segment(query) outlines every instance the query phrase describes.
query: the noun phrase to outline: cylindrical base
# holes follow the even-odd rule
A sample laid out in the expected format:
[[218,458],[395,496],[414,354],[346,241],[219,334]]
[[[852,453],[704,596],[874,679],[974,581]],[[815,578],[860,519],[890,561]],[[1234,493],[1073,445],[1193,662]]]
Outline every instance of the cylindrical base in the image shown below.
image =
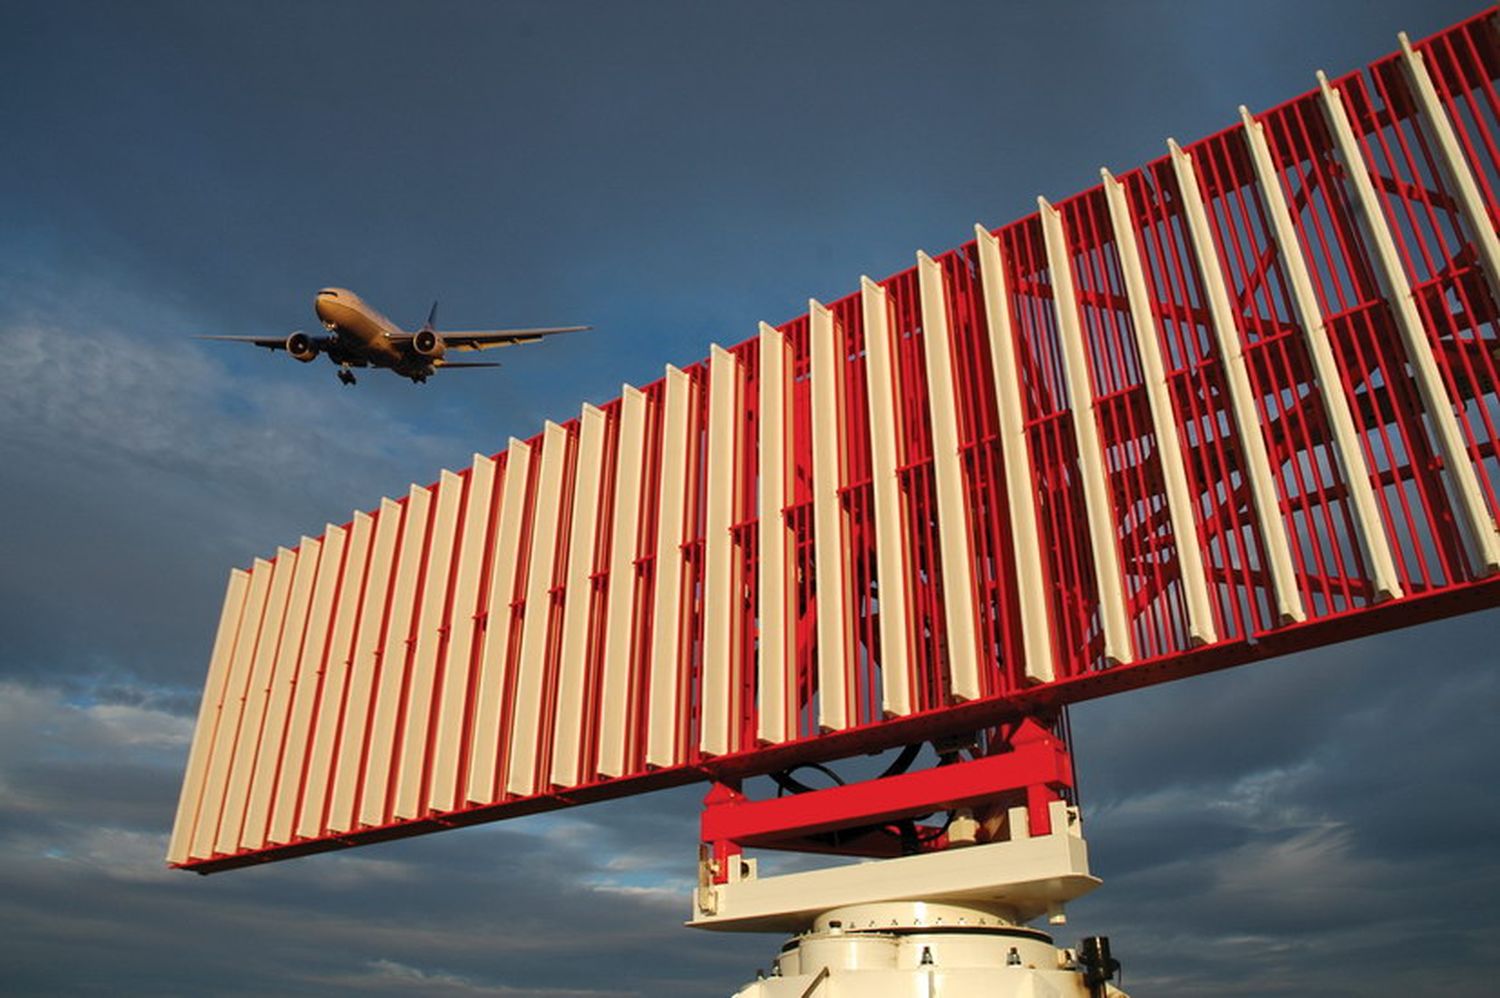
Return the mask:
[[[1068,951],[1056,949],[1048,933],[1014,923],[1008,910],[997,906],[912,902],[854,905],[820,914],[809,931],[789,939],[774,962],[770,974],[742,988],[734,998],[952,998],[1002,998],[1013,995],[1055,995],[1059,998],[1091,998],[1090,990]],[[1124,998],[1123,993],[1106,986],[1109,997]]]

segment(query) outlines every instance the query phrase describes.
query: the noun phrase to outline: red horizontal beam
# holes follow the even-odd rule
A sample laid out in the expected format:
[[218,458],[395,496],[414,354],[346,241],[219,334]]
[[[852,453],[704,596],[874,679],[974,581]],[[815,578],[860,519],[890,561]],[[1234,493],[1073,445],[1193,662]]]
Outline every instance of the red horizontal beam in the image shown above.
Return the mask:
[[789,837],[814,835],[860,825],[881,824],[941,810],[973,806],[1006,791],[1034,786],[1071,787],[1072,777],[1068,753],[1058,740],[1048,737],[1000,754],[900,775],[758,801],[731,793],[715,801],[712,795],[701,816],[701,839],[706,842],[733,842],[741,846],[766,847]]

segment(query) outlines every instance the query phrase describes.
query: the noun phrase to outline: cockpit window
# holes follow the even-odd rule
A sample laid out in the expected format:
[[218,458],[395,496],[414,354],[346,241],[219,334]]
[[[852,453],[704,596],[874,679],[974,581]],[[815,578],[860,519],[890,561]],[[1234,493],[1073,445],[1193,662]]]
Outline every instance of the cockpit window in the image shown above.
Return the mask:
[[318,297],[337,297],[337,292],[331,289],[324,289],[318,292]]

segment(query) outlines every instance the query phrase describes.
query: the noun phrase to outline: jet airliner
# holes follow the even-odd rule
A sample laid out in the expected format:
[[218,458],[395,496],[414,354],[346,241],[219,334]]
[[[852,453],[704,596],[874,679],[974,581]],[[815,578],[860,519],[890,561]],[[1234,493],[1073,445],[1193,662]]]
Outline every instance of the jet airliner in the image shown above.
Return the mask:
[[438,369],[498,367],[498,363],[447,360],[447,353],[475,351],[506,345],[535,342],[548,335],[590,329],[586,326],[460,331],[440,331],[434,328],[437,306],[435,302],[424,325],[412,333],[402,329],[347,288],[329,287],[318,291],[313,305],[326,333],[317,337],[298,330],[285,337],[231,336],[202,336],[198,338],[251,343],[271,350],[285,350],[292,358],[305,363],[315,360],[320,352],[338,367],[338,380],[349,386],[357,381],[351,368],[385,368],[421,384]]

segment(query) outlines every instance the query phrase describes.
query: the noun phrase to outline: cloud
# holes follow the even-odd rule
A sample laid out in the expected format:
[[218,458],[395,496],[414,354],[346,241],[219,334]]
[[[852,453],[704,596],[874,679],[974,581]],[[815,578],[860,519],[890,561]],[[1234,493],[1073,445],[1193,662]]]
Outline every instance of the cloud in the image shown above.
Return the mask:
[[448,435],[415,430],[363,396],[292,380],[249,383],[187,339],[165,351],[160,341],[93,322],[75,324],[64,314],[54,326],[31,320],[0,321],[0,353],[9,363],[7,391],[0,392],[0,460],[7,469],[6,487],[0,490],[0,521],[12,527],[0,571],[0,674],[38,675],[43,666],[77,676],[113,669],[129,686],[174,679],[187,686],[197,683],[228,569],[323,531],[325,520],[344,521],[355,507],[376,506],[379,494],[403,494],[409,482],[434,477],[443,462],[465,464],[467,451]]
[[285,382],[238,383],[223,363],[189,340],[165,349],[161,340],[106,327],[60,327],[32,323],[0,329],[0,343],[17,389],[0,395],[0,416],[11,429],[2,446],[21,453],[48,456],[45,464],[55,468],[64,461],[103,462],[112,473],[129,469],[144,478],[161,474],[211,482],[226,494],[240,488],[273,493],[301,488],[293,483],[318,482],[330,467],[376,469],[415,463],[431,466],[453,453],[453,443],[418,432],[361,404],[359,396]]
[[[771,941],[712,938],[682,930],[695,854],[693,813],[699,788],[607,804],[566,815],[548,815],[204,878],[166,869],[163,857],[186,749],[187,717],[146,705],[150,692],[116,693],[117,702],[73,698],[61,687],[0,680],[0,922],[9,926],[0,943],[9,994],[43,994],[100,989],[159,994],[354,994],[376,992],[561,996],[701,996],[705,981],[722,981],[725,991],[768,955]],[[579,939],[587,939],[594,962],[576,960]],[[628,873],[611,867],[616,856],[632,856]]]
[[[1071,906],[1070,934],[1108,933],[1139,993],[1248,996],[1315,993],[1337,995],[1486,994],[1487,986],[1471,969],[1494,964],[1495,946],[1481,926],[1492,925],[1500,862],[1493,856],[1493,832],[1500,820],[1486,761],[1500,749],[1500,731],[1489,721],[1500,707],[1500,680],[1492,650],[1497,611],[1487,612],[1073,708],[1073,723],[1094,872],[1106,881],[1100,890]],[[1428,945],[1448,954],[1437,962],[1421,957]],[[1443,668],[1432,669],[1436,648]]]
[[438,970],[430,971],[386,959],[371,961],[364,973],[327,978],[328,983],[369,993],[392,992],[402,994],[420,992],[425,994],[492,995],[510,998],[617,998],[635,993],[630,991],[536,987],[519,988],[501,984],[482,982],[459,974]]

